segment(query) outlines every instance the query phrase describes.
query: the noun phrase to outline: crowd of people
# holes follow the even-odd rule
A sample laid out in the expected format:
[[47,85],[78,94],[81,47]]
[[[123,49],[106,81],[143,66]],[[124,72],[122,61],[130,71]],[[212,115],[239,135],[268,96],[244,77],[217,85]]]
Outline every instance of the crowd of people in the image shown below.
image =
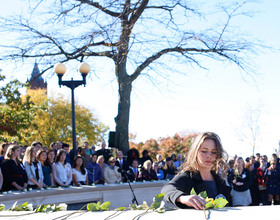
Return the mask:
[[[85,185],[118,183],[130,181],[143,181],[172,180],[178,173],[182,172],[183,158],[181,154],[176,155],[172,153],[169,157],[163,158],[162,154],[157,154],[155,161],[150,157],[148,151],[144,150],[141,157],[137,149],[130,149],[127,153],[127,157],[124,157],[122,151],[117,151],[115,157],[107,147],[104,141],[101,145],[101,149],[96,151],[94,145],[90,147],[88,142],[84,142],[82,146],[77,148],[77,152],[75,156],[73,150],[69,151],[69,145],[58,141],[51,144],[49,148],[44,146],[39,142],[33,142],[31,146],[25,147],[19,146],[18,143],[1,143],[0,148],[0,187],[1,191],[17,190],[23,190],[27,188],[39,189],[45,187],[66,187],[72,185],[76,186]],[[280,187],[280,170],[279,159],[275,153],[269,160],[266,155],[257,154],[244,159],[236,156],[227,162],[227,169],[225,175],[221,175],[226,183],[231,189],[230,203],[235,206],[246,205],[275,205],[279,204]]]

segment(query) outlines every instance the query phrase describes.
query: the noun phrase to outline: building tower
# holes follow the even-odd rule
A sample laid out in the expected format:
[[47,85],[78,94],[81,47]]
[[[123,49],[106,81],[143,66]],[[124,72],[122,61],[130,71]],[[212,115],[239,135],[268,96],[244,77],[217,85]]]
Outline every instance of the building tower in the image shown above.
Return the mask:
[[36,61],[32,72],[31,77],[29,81],[30,85],[30,89],[33,90],[40,89],[48,91],[47,90],[47,84],[44,80],[40,74],[40,71],[37,63]]

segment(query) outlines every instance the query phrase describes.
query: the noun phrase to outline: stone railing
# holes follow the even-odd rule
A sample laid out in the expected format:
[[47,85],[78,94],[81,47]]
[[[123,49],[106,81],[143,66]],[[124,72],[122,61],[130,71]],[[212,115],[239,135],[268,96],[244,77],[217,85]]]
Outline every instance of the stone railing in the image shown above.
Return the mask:
[[[0,194],[0,203],[4,204],[6,208],[10,208],[17,200],[19,205],[27,201],[35,206],[35,207],[40,204],[53,204],[65,203],[69,205],[74,204],[83,204],[100,201],[102,203],[107,201],[111,202],[110,210],[120,207],[128,207],[132,202],[132,194],[127,182],[122,184],[110,184],[106,185],[86,186],[77,187],[61,188],[54,188],[43,190],[35,190],[24,192],[13,191],[7,194]],[[148,204],[152,203],[152,200],[155,195],[160,193],[161,189],[167,182],[165,181],[157,181],[155,182],[141,182],[131,183],[131,185],[134,190],[137,200],[141,205],[143,201],[148,201]]]

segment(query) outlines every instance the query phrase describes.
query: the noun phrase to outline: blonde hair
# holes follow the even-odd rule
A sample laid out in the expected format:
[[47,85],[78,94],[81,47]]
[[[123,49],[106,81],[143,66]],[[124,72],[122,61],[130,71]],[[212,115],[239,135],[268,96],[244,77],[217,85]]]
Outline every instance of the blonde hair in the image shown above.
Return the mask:
[[148,165],[149,163],[152,167],[152,163],[151,160],[146,160],[143,165],[143,167],[147,170]]
[[212,168],[212,172],[213,171],[217,174],[221,172],[225,172],[226,168],[228,167],[226,161],[228,156],[221,143],[221,141],[218,135],[212,132],[205,132],[200,134],[195,138],[195,139],[189,151],[187,156],[187,160],[182,164],[182,168],[180,172],[181,173],[188,171],[195,172],[199,172],[199,164],[197,159],[197,155],[200,148],[202,144],[205,140],[213,140],[215,143],[216,148],[217,152],[217,157],[215,163]]
[[32,153],[35,149],[35,147],[34,146],[31,146],[27,147],[27,148],[25,152],[24,161],[26,161],[29,165],[33,165],[32,164],[33,160],[32,162],[33,157],[32,159]]
[[99,164],[100,160],[103,158],[104,160],[104,156],[103,155],[99,155],[96,162]]
[[[8,160],[12,159],[12,152],[13,152],[21,147],[17,145],[10,145],[7,150],[5,155],[5,159],[10,159]],[[20,161],[20,158],[18,157],[15,159],[18,161]]]

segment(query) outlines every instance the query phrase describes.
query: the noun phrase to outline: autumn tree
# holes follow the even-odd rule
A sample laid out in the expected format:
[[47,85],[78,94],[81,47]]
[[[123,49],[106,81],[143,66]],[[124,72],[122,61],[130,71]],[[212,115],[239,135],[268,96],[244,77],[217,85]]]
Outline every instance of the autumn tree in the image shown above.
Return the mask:
[[[71,102],[62,96],[61,94],[56,97],[52,96],[48,97],[46,95],[46,91],[38,89],[39,90],[28,90],[27,95],[30,96],[32,101],[39,106],[36,112],[34,119],[35,124],[24,131],[30,135],[26,140],[28,144],[34,140],[41,141],[48,146],[51,142],[59,140],[70,144],[72,139],[72,135]],[[105,134],[108,130],[108,126],[106,126],[97,119],[97,118],[90,110],[83,106],[76,103],[75,109],[76,111],[76,118],[77,122],[76,127],[77,140],[81,142],[86,141],[90,143],[94,143],[102,141],[104,138]]]
[[0,75],[0,79],[5,85],[0,88],[0,122],[1,120],[0,129],[0,136],[1,141],[6,141],[21,140],[24,138],[24,134],[22,132],[33,124],[33,118],[35,114],[36,109],[33,102],[30,100],[30,96],[21,97],[21,90],[27,88],[28,86],[27,84],[19,82],[18,80],[13,80],[9,82],[4,82],[5,76]]
[[[159,76],[166,77],[179,73],[187,73],[189,68],[194,65],[205,68],[203,61],[204,57],[223,62],[234,63],[243,70],[247,71],[249,67],[247,59],[251,51],[253,43],[252,39],[247,40],[237,29],[233,28],[239,24],[231,25],[235,18],[246,14],[246,4],[253,1],[225,1],[213,18],[213,13],[204,13],[199,9],[203,7],[202,1],[172,0],[161,1],[157,0],[102,0],[97,2],[89,0],[35,0],[29,1],[30,5],[23,15],[0,19],[2,43],[6,33],[12,40],[6,44],[0,58],[7,61],[11,59],[22,62],[40,60],[40,64],[45,67],[42,74],[51,70],[54,64],[58,61],[64,63],[74,60],[92,62],[98,58],[104,58],[105,65],[114,65],[118,88],[119,99],[117,116],[115,117],[116,129],[119,139],[119,145],[124,152],[128,151],[129,120],[132,86],[141,75],[152,79]],[[205,7],[210,11],[212,1],[208,1]],[[218,23],[207,22],[207,15]]]

